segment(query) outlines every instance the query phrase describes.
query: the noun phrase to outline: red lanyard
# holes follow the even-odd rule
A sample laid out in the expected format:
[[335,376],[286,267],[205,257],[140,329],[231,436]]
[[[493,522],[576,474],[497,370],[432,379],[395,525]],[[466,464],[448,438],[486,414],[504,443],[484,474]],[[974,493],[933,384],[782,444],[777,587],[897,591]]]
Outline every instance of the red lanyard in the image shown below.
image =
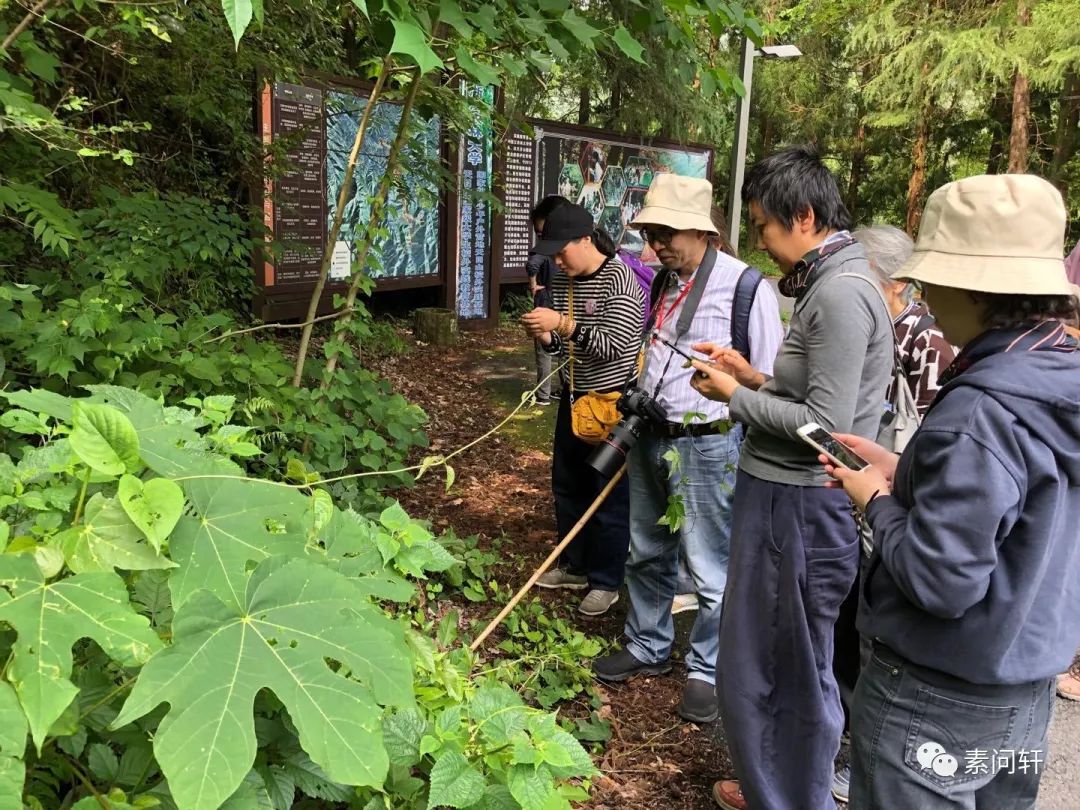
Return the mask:
[[[683,301],[690,291],[697,278],[690,280],[676,298],[669,309],[665,312],[663,308],[663,303],[661,302],[656,322],[654,325],[654,334],[660,332],[665,321]],[[649,340],[654,344],[656,339],[654,335]]]

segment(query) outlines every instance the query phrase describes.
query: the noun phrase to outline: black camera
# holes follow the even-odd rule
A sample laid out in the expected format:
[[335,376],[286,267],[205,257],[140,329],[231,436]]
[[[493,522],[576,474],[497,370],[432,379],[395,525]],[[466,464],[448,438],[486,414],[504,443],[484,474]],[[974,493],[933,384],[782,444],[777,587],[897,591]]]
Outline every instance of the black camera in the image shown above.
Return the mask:
[[587,460],[588,465],[603,476],[611,478],[626,461],[630,451],[650,423],[659,424],[666,422],[666,412],[659,403],[644,390],[635,386],[629,386],[615,405],[624,418],[612,428],[607,437],[596,448]]

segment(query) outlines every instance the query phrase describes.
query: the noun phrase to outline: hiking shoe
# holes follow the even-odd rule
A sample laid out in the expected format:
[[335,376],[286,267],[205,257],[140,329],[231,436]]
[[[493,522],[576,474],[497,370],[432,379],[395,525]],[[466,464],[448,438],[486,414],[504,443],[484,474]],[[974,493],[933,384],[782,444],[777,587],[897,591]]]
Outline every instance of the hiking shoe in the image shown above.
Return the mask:
[[610,591],[593,588],[586,595],[583,599],[578,608],[579,612],[588,616],[598,616],[603,614],[619,599],[617,591]]
[[851,771],[850,765],[847,765],[835,771],[831,789],[831,793],[836,800],[847,803],[849,798]]
[[585,575],[572,574],[561,569],[552,569],[541,576],[536,582],[537,586],[550,589],[561,588],[565,588],[573,590],[582,590],[588,588],[588,581]]
[[736,780],[725,780],[714,783],[712,794],[715,803],[725,810],[748,810],[748,804]]
[[534,403],[535,407],[545,407],[551,405],[552,401],[549,399],[536,399]]
[[699,606],[698,599],[696,593],[690,593],[686,594],[676,594],[673,599],[671,611],[673,615],[683,612],[698,610]]
[[715,685],[696,678],[689,678],[684,688],[682,701],[677,708],[678,715],[684,719],[701,724],[712,722],[718,717],[718,704]]
[[592,666],[593,673],[598,679],[608,682],[622,682],[638,674],[651,675],[662,675],[671,671],[671,665],[666,661],[655,664],[647,664],[637,659],[634,655],[624,648],[617,652],[594,660]]

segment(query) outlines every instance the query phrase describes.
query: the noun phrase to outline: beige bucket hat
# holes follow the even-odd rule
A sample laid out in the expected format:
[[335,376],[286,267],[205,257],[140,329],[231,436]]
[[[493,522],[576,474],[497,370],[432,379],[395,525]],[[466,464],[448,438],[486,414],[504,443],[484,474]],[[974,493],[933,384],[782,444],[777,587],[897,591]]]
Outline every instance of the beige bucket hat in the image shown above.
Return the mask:
[[1066,212],[1060,193],[1049,182],[1033,175],[1008,174],[975,176],[944,185],[932,193],[926,204],[914,253],[904,266],[893,275],[894,279],[918,281],[947,287],[999,294],[1072,295],[1064,267],[1064,244]]
[[667,173],[656,174],[645,196],[642,209],[628,227],[637,229],[651,225],[665,226],[677,230],[689,230],[694,229],[714,234],[718,233],[710,217],[713,190],[712,185],[708,180]]

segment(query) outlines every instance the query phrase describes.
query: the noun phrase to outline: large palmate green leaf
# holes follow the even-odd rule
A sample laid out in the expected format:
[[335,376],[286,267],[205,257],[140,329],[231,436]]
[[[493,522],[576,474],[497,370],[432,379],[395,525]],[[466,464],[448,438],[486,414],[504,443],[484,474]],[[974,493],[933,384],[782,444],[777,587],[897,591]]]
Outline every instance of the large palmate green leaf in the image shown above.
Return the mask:
[[107,498],[98,492],[87,502],[84,524],[67,530],[60,535],[59,541],[67,564],[75,572],[110,571],[116,568],[127,570],[146,570],[172,568],[176,565],[145,542],[142,533],[128,516],[116,498]]
[[645,64],[642,54],[644,50],[643,46],[636,40],[624,26],[619,25],[615,33],[613,39],[618,48],[628,57],[640,63]]
[[241,469],[229,460],[205,450],[205,442],[198,432],[199,418],[181,408],[167,407],[134,390],[109,385],[87,385],[95,400],[100,399],[126,416],[136,430],[140,457],[152,471],[166,478],[174,478],[199,474],[241,475]]
[[0,810],[23,810],[22,796],[25,773],[23,758],[26,745],[27,723],[19,704],[16,694],[10,685],[0,680]]
[[199,478],[182,482],[194,514],[182,517],[170,540],[170,554],[179,567],[170,580],[174,608],[179,609],[197,590],[206,589],[230,605],[239,606],[244,603],[245,582],[252,565],[272,556],[303,553],[307,535],[304,520],[308,500],[294,490],[254,480]]
[[407,705],[413,700],[411,662],[399,628],[371,605],[351,580],[311,560],[279,558],[263,561],[252,573],[240,605],[227,604],[206,590],[194,593],[176,613],[173,646],[155,656],[145,667],[114,725],[119,727],[150,712],[163,701],[171,705],[155,736],[154,750],[175,799],[183,810],[214,810],[237,789],[254,762],[257,744],[252,705],[259,690],[270,689],[287,708],[305,751],[330,779],[343,784],[381,786],[390,764],[382,741],[380,705]]
[[144,663],[160,645],[159,639],[150,629],[148,621],[132,609],[123,580],[113,572],[80,574],[54,583],[47,583],[32,555],[0,555],[0,621],[9,624],[17,633],[9,676],[27,718],[34,741],[40,749],[49,729],[73,700],[79,689],[69,680],[72,668],[72,645],[80,639],[91,638],[113,659],[128,667]]

